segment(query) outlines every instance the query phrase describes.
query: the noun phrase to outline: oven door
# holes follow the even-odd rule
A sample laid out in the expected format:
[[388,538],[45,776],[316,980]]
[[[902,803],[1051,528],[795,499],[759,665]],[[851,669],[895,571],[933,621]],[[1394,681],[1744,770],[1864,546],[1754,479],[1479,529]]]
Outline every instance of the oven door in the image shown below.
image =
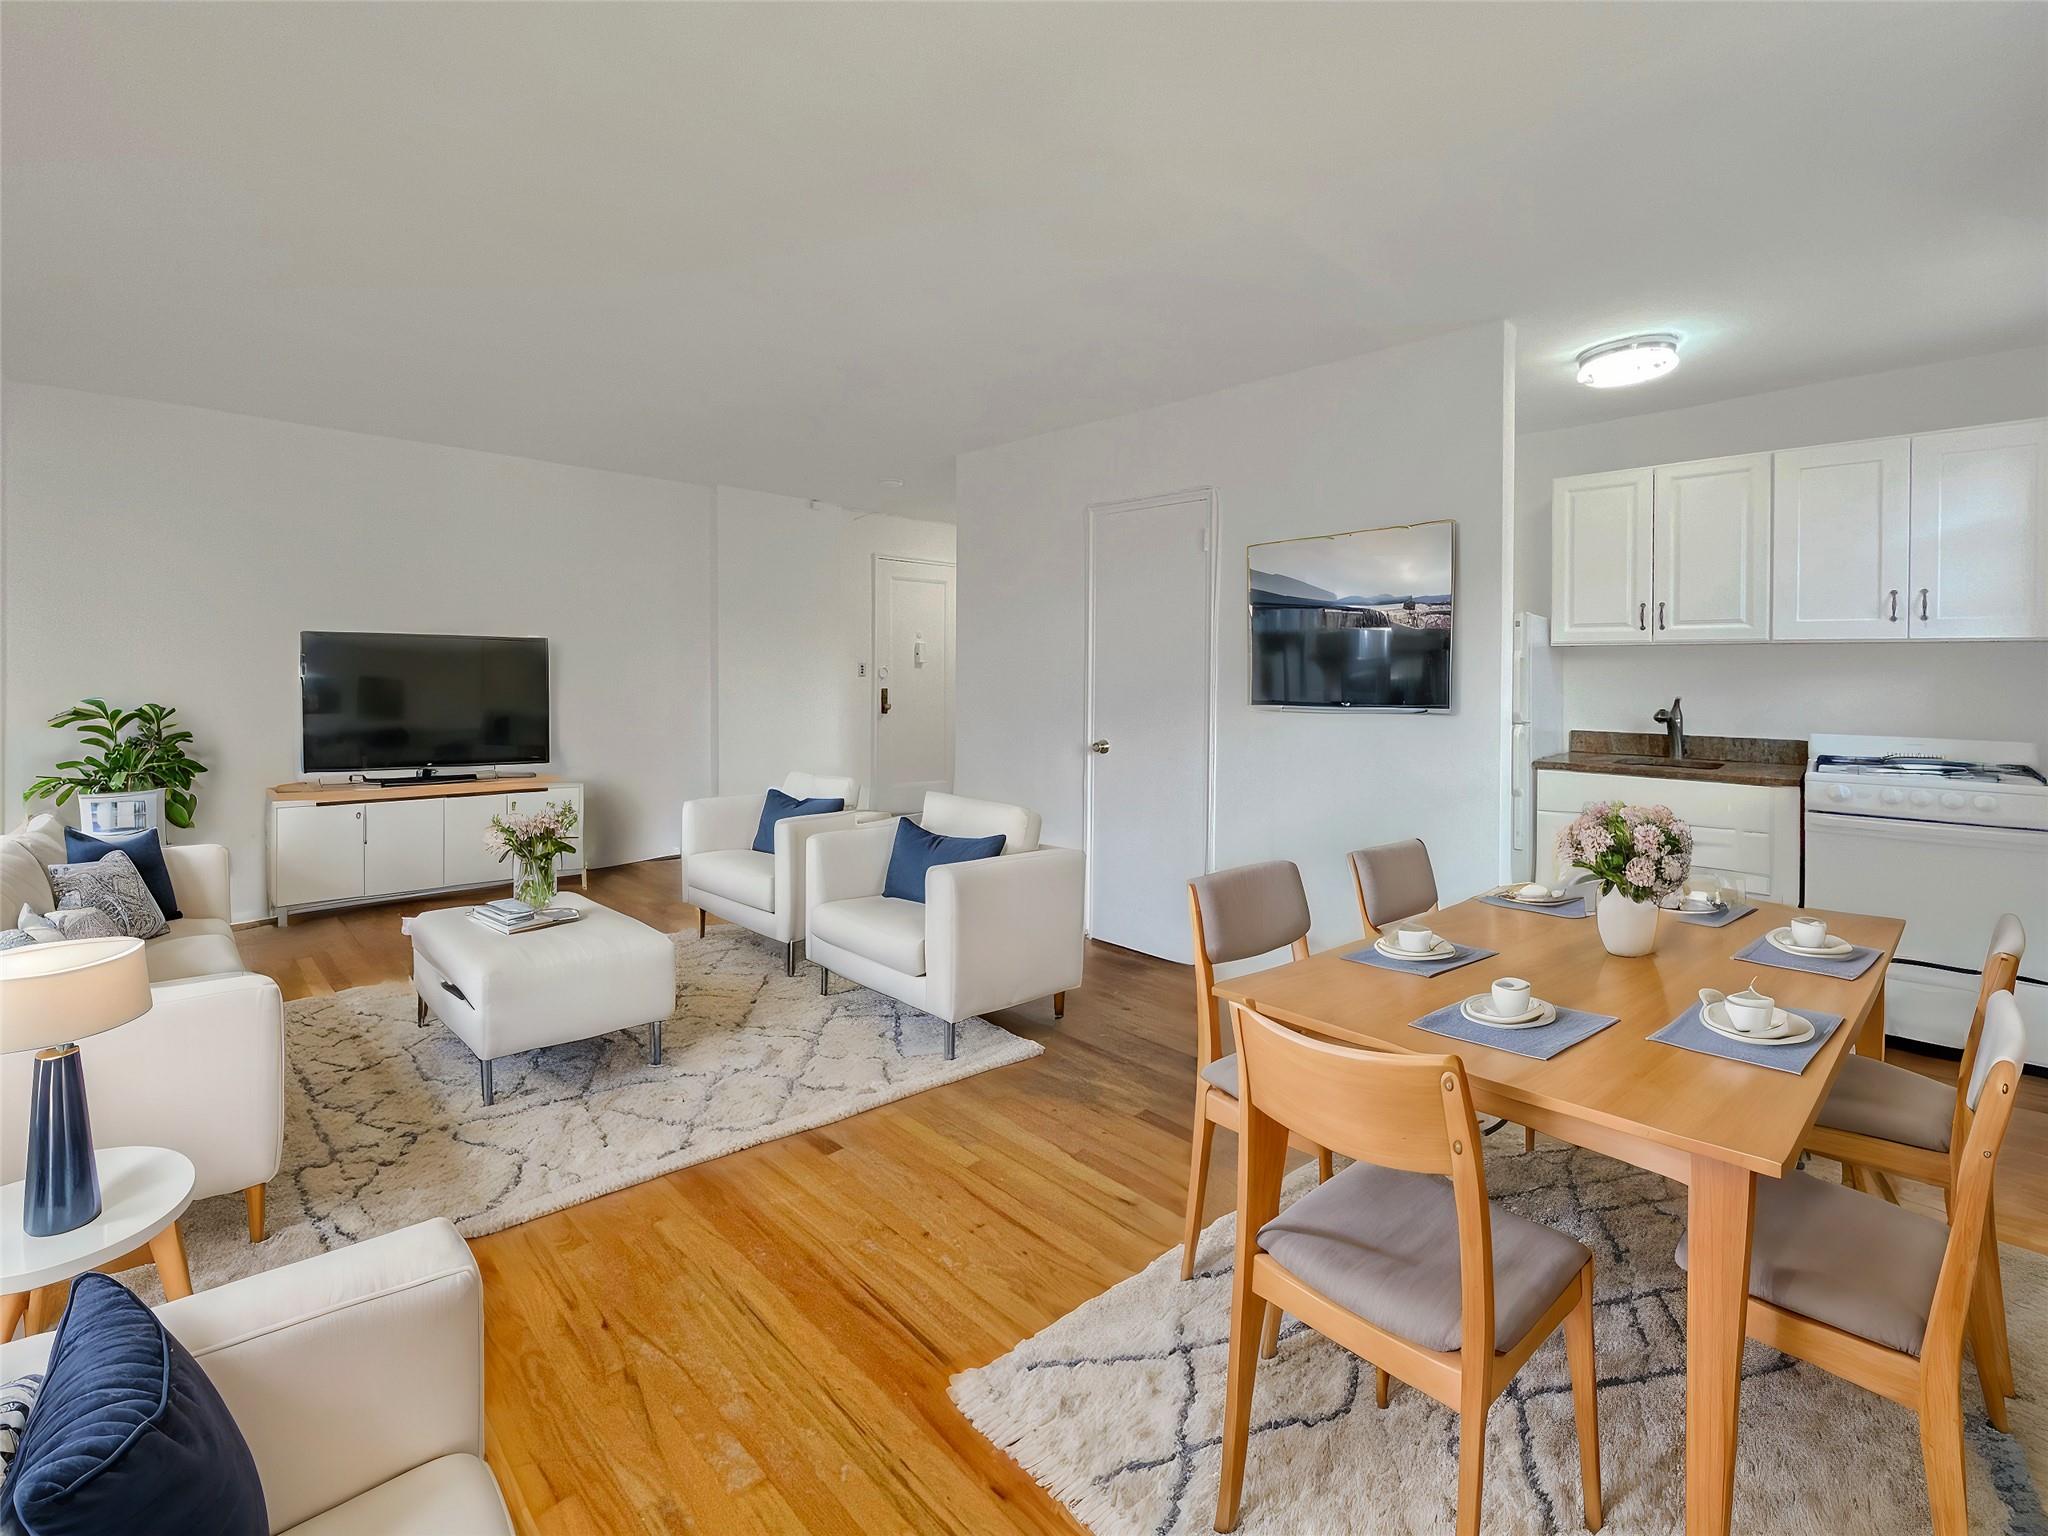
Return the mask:
[[[2048,831],[1986,828],[1807,811],[1804,890],[1809,907],[1898,917],[1907,923],[1887,990],[1887,1033],[1960,1049],[1973,1011],[1977,981],[1994,921],[2005,911],[2017,915],[2036,945],[2048,946]],[[2022,964],[2018,999],[2028,1020],[2029,1061],[2048,1066],[2048,968],[2038,956]]]

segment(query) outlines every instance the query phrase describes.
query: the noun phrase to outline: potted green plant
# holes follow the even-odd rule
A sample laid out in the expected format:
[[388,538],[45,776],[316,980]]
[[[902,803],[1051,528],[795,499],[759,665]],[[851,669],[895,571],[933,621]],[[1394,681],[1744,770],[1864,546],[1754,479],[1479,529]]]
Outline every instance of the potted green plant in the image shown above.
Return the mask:
[[[56,763],[54,772],[35,779],[24,793],[23,800],[52,799],[60,806],[76,796],[80,802],[82,823],[88,831],[100,826],[125,832],[146,830],[160,818],[179,828],[191,828],[196,810],[195,778],[208,769],[186,752],[194,734],[174,723],[175,708],[152,703],[130,709],[116,708],[97,698],[89,698],[49,718],[52,728],[75,727],[83,739],[81,756]],[[96,820],[91,813],[95,801],[134,798],[148,799],[151,808],[139,824],[125,817],[118,823]]]

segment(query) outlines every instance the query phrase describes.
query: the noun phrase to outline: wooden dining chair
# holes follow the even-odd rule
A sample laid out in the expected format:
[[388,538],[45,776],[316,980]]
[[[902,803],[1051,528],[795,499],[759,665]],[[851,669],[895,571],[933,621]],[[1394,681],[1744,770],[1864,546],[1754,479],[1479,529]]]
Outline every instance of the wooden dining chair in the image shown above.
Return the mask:
[[[1273,861],[1210,873],[1189,882],[1197,1010],[1196,1111],[1184,1233],[1182,1280],[1192,1279],[1215,1128],[1238,1129],[1239,1072],[1237,1055],[1223,1051],[1219,1001],[1216,997],[1214,966],[1246,960],[1287,947],[1295,960],[1308,958],[1309,908],[1298,868],[1289,861]],[[1328,1150],[1313,1146],[1323,1180],[1332,1174]]]
[[[1847,1056],[1806,1140],[1806,1150],[1841,1162],[1846,1185],[1871,1189],[1897,1205],[1892,1175],[1939,1186],[1953,1208],[1952,1149],[1961,1144],[1969,1112],[1967,1095],[1981,1047],[1989,998],[2013,988],[2024,956],[2027,936],[2019,919],[2009,912],[1998,919],[1993,931],[1954,1089],[1902,1066],[1855,1054]],[[2015,1396],[1996,1232],[1996,1204],[1993,1198],[1984,1235],[1984,1261],[1978,1277],[1994,1324],[1990,1360],[1979,1358],[1979,1372],[1998,1383],[2002,1397]]]
[[[1283,1309],[1375,1366],[1377,1403],[1384,1408],[1391,1375],[1460,1413],[1456,1532],[1474,1536],[1480,1521],[1488,1409],[1538,1346],[1563,1325],[1578,1434],[1586,1530],[1601,1527],[1592,1254],[1572,1237],[1489,1204],[1480,1139],[1464,1069],[1458,1057],[1399,1056],[1359,1050],[1296,1033],[1257,1013],[1256,1005],[1232,1006],[1244,1087],[1238,1170],[1238,1226],[1216,1531],[1232,1531],[1239,1519],[1260,1337],[1268,1311]],[[1281,1212],[1279,1197],[1290,1131],[1358,1160]]]
[[[1349,859],[1366,939],[1377,938],[1386,927],[1437,908],[1439,894],[1426,845],[1418,838],[1351,851]],[[1535,1150],[1535,1131],[1524,1126],[1524,1151]]]
[[1366,938],[1376,938],[1386,926],[1431,910],[1438,905],[1438,891],[1428,851],[1419,838],[1352,851],[1349,858]]
[[[1949,1225],[1861,1192],[1800,1173],[1757,1181],[1747,1336],[1917,1411],[1934,1536],[1963,1536],[1968,1524],[1960,1382],[1962,1346],[1967,1335],[1980,1362],[1987,1416],[1997,1430],[2007,1429],[2003,1395],[1982,1369],[1991,1324],[1976,1274],[1983,1263],[1997,1158],[2014,1109],[2025,1044],[2022,1020],[2011,992],[1991,996],[1979,1051],[1964,1097],[1965,1128],[1952,1149]],[[1687,1246],[1681,1241],[1677,1260],[1686,1264]]]

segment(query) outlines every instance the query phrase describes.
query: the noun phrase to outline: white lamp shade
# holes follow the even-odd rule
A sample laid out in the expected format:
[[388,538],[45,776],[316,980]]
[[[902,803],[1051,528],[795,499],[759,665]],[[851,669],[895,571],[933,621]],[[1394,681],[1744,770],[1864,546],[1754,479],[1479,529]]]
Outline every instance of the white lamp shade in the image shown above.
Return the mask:
[[146,1013],[153,1004],[142,940],[124,937],[29,944],[0,952],[0,1054],[42,1049],[71,1042],[120,1026]]

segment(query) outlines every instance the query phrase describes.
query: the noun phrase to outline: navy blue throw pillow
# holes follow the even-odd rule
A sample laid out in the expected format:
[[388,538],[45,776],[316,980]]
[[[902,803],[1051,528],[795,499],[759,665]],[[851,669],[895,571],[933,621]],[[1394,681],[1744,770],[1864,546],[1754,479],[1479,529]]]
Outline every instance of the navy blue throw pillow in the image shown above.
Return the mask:
[[66,827],[66,862],[74,864],[96,862],[107,854],[117,850],[127,853],[136,866],[145,886],[167,920],[181,918],[158,832],[153,828],[136,835],[114,839],[103,839]]
[[789,817],[814,815],[843,811],[845,807],[843,798],[817,797],[799,800],[772,786],[766,792],[762,813],[752,848],[756,852],[774,853],[775,824]]
[[999,856],[1007,842],[1004,834],[981,837],[944,836],[926,831],[906,818],[898,822],[884,884],[883,895],[922,903],[925,899],[927,873],[932,867]]
[[267,1510],[252,1454],[219,1395],[191,1354],[165,1330],[147,1306],[110,1276],[90,1272],[76,1279],[50,1355],[42,1388],[23,1433],[0,1500],[30,1536],[96,1536],[109,1532],[150,1532],[154,1536],[268,1536]]

